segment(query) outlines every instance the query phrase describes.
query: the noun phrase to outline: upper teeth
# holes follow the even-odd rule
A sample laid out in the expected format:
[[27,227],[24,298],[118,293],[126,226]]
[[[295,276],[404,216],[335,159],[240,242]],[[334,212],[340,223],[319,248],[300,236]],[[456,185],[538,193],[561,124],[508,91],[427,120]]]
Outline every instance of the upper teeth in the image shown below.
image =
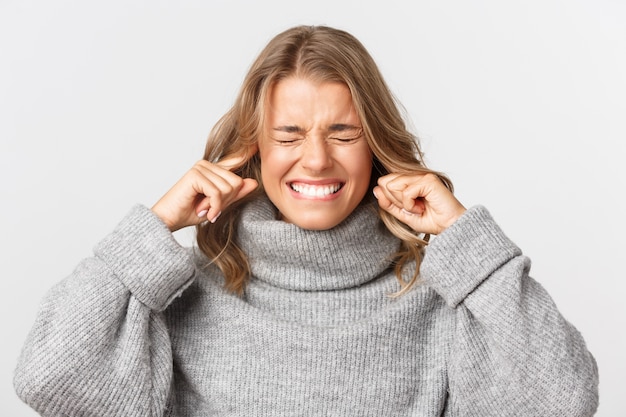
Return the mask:
[[321,197],[337,192],[341,188],[341,184],[333,184],[321,186],[317,186],[304,184],[298,184],[292,183],[291,188],[297,192],[304,195],[314,197]]

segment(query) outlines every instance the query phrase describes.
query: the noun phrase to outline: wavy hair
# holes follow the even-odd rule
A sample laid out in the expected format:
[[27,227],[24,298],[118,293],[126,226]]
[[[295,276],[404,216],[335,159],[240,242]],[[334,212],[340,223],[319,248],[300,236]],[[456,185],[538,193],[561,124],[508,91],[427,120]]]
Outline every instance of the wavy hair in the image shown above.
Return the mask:
[[[209,134],[203,159],[214,162],[231,155],[249,155],[247,161],[234,172],[244,177],[255,178],[259,183],[259,188],[249,196],[229,206],[214,224],[206,223],[197,226],[197,243],[200,250],[220,268],[224,275],[226,290],[242,295],[250,275],[250,270],[246,255],[239,247],[234,239],[238,215],[243,205],[263,191],[258,153],[253,150],[262,131],[269,89],[275,84],[286,77],[297,76],[319,82],[339,82],[347,86],[351,93],[354,106],[362,124],[364,135],[373,154],[373,167],[370,189],[376,185],[378,178],[390,173],[434,173],[452,191],[452,183],[445,175],[428,169],[424,164],[418,138],[407,129],[401,106],[393,96],[373,59],[360,41],[345,31],[325,26],[296,26],[285,31],[272,38],[250,67],[232,108],[218,121]],[[402,241],[393,261],[400,288],[393,296],[403,295],[418,281],[419,269],[423,256],[423,250],[429,239],[428,235],[419,234],[380,208],[377,213],[390,232]],[[404,267],[415,261],[415,268],[405,278]]]

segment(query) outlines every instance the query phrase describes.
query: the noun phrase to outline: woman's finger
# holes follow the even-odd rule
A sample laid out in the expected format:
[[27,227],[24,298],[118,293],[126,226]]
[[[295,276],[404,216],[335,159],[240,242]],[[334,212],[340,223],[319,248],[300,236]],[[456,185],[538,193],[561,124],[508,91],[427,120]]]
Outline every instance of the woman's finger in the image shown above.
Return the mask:
[[392,215],[418,232],[423,233],[439,234],[453,223],[466,210],[435,174],[418,174],[392,174],[381,178],[374,190],[381,207]]
[[230,204],[248,194],[258,187],[257,180],[242,178],[230,170],[245,162],[242,158],[233,156],[225,159],[221,165],[211,163],[205,160],[199,161],[153,206],[153,210],[166,224],[172,231],[209,220],[214,222],[222,211]]
[[[256,188],[259,184],[253,179],[244,179],[225,168],[217,164],[201,164],[195,168],[200,175],[198,185],[197,192],[205,196],[196,207],[196,212],[205,216],[209,221],[214,222],[221,212],[231,204],[248,194]],[[237,164],[239,161],[232,159],[225,163],[225,167],[229,164]]]

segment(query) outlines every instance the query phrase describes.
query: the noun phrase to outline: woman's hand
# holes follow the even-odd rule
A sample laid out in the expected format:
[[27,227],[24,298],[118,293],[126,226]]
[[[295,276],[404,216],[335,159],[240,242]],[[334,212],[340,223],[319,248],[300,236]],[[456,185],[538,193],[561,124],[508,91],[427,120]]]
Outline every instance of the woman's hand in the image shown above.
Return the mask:
[[245,164],[249,156],[232,156],[213,164],[205,160],[199,161],[152,207],[152,211],[162,220],[172,232],[185,227],[198,224],[208,220],[214,222],[222,211],[232,203],[244,197],[257,188],[258,184],[256,180],[249,178],[242,178],[231,171]]
[[457,220],[467,210],[435,174],[397,174],[393,173],[379,178],[378,185],[373,190],[381,208],[388,212],[401,221],[420,233],[439,234]]

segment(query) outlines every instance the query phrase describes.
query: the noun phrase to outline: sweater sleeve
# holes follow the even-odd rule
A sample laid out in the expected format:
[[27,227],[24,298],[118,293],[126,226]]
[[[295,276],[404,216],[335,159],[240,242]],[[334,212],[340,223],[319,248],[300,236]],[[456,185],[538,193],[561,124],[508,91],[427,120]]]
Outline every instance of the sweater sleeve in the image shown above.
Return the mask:
[[476,416],[593,416],[598,404],[598,376],[596,362],[587,349],[581,334],[561,316],[553,301],[541,285],[529,276],[530,262],[504,234],[485,208],[478,206],[469,210],[451,227],[435,238],[427,250],[422,267],[422,278],[455,310],[454,338],[451,342],[448,371],[449,387],[447,415]]
[[147,207],[135,206],[114,231],[95,247],[94,256],[81,262],[72,274],[51,289],[43,300],[40,310],[20,356],[14,378],[14,386],[19,397],[43,416],[162,416],[167,402],[172,378],[172,357],[169,335],[162,312],[193,280],[195,270],[189,252],[178,244],[162,222]]

